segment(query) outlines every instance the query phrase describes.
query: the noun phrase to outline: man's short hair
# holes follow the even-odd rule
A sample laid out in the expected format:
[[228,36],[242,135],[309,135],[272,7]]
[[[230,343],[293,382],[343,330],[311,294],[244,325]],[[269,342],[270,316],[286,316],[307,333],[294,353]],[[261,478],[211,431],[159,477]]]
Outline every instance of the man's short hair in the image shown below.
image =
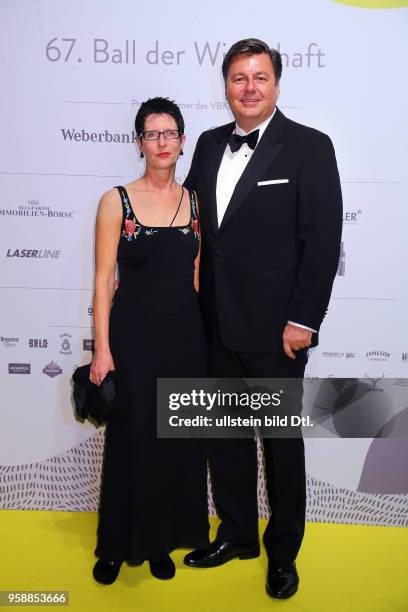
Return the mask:
[[249,38],[234,43],[225,55],[222,66],[222,72],[224,81],[226,81],[230,65],[237,55],[252,55],[265,53],[270,57],[272,64],[276,81],[280,80],[282,72],[282,58],[280,52],[277,50],[269,47],[268,44],[261,40],[254,38]]

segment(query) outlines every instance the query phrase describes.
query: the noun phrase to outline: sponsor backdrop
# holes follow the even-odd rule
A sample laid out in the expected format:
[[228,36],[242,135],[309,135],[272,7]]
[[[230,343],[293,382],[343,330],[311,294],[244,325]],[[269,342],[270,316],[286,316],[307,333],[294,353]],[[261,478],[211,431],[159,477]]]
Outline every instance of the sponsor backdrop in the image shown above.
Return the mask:
[[[98,201],[103,191],[140,175],[145,167],[134,145],[133,120],[141,100],[161,94],[177,100],[186,120],[187,143],[176,173],[180,182],[185,177],[199,132],[231,120],[220,71],[223,54],[234,41],[252,35],[263,39],[282,52],[284,65],[279,106],[288,117],[327,132],[334,142],[344,191],[344,227],[340,262],[329,312],[322,327],[320,347],[311,352],[307,373],[309,377],[396,377],[396,384],[404,385],[408,376],[408,343],[406,319],[408,307],[406,229],[408,223],[405,149],[407,93],[405,74],[407,2],[336,2],[329,0],[259,1],[249,16],[246,1],[236,0],[233,15],[214,0],[202,4],[155,2],[155,10],[128,0],[106,1],[3,0],[0,7],[2,72],[0,181],[1,185],[0,214],[0,365],[1,373],[0,502],[2,508],[97,509],[104,429],[74,420],[70,381],[74,368],[91,359],[94,226]],[[407,525],[408,515],[407,443],[406,439],[307,439],[308,519]],[[260,515],[268,513],[262,469],[259,482]],[[129,342],[137,341],[134,324],[130,324]]]

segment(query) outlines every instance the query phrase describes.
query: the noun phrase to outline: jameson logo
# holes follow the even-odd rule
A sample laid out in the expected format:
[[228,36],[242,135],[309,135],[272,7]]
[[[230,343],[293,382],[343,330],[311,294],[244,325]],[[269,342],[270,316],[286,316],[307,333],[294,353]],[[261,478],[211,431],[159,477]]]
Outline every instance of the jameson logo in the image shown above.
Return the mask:
[[23,363],[9,363],[8,366],[8,370],[9,374],[30,374],[31,372],[31,364]]
[[6,255],[7,258],[19,258],[42,259],[60,259],[61,250],[35,249],[8,249]]
[[41,205],[38,199],[29,199],[26,204],[19,204],[16,208],[4,209],[0,209],[0,215],[7,216],[24,216],[29,217],[56,218],[67,218],[72,219],[74,215],[74,211],[67,211],[59,210],[49,205]]
[[370,351],[366,353],[366,358],[372,361],[388,361],[390,357],[390,353],[384,351],[378,350],[374,351]]
[[136,134],[134,130],[130,133],[115,133],[105,130],[102,132],[89,132],[84,129],[68,128],[61,128],[61,133],[64,141],[84,143],[88,142],[97,143],[109,143],[132,144],[136,141]]
[[46,365],[43,369],[43,373],[52,378],[56,377],[62,373],[62,369],[60,368],[58,364],[53,361],[50,362],[50,363]]

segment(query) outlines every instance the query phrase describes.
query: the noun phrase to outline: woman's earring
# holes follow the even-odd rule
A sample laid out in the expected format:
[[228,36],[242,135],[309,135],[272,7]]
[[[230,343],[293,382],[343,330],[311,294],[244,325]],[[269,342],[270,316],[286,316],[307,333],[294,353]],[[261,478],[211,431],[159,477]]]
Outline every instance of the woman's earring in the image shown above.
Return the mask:
[[180,156],[184,154],[183,151],[184,150],[181,150],[179,156],[180,154]]
[[143,152],[140,152],[140,158],[144,158],[144,156]]

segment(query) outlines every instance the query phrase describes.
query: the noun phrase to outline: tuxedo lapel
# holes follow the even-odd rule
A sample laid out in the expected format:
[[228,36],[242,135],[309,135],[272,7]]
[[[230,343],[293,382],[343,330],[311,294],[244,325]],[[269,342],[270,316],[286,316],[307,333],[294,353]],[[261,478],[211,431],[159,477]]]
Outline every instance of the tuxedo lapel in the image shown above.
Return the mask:
[[245,169],[237,183],[223,218],[219,231],[222,231],[229,222],[232,217],[240,207],[248,193],[258,181],[266,169],[271,166],[284,144],[284,129],[286,118],[277,108],[275,115],[266,129],[260,141],[250,159]]
[[224,152],[230,136],[235,126],[235,122],[223,126],[222,130],[217,133],[208,162],[208,191],[209,215],[214,232],[217,233],[219,228],[218,221],[216,191],[217,178],[219,169]]

